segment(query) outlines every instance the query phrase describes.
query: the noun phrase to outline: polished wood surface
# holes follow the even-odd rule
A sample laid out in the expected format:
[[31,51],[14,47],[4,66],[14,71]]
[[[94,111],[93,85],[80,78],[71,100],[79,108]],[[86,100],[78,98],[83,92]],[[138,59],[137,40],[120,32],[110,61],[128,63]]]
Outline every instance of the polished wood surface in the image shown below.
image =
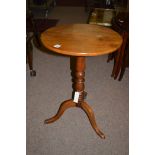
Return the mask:
[[59,119],[63,114],[66,110],[72,107],[76,107],[76,103],[75,103],[70,99],[71,100],[67,100],[63,102],[60,106],[58,111],[55,116],[54,116],[50,118],[45,120],[44,123],[47,124],[52,123]]
[[36,76],[36,72],[33,68],[33,49],[32,42],[33,36],[27,35],[26,38],[26,63],[28,63],[30,71],[30,76]]
[[115,78],[113,79],[117,79],[117,78],[119,74],[119,82],[123,77],[124,73],[127,67],[129,67],[129,13],[122,13],[124,12],[120,13],[113,19],[113,22],[112,29],[118,32],[122,37],[123,41],[121,46],[116,53],[109,54],[108,61],[114,59],[114,66],[112,71],[112,75],[111,76]]
[[[85,24],[71,24],[69,25],[63,25],[50,28],[45,31],[41,34],[41,40],[44,46],[48,49],[52,51],[54,51],[61,54],[73,56],[94,56],[106,54],[111,53],[117,50],[120,46],[122,42],[122,39],[120,35],[116,32],[108,28],[102,27],[104,26]],[[53,47],[56,45],[60,45],[62,47],[57,48]]]
[[81,101],[82,103],[85,97],[85,93],[84,91],[85,85],[84,86],[85,79],[85,68],[86,66],[85,61],[85,57],[78,57],[72,56],[70,59],[70,63],[71,69],[70,67],[71,71],[73,85],[72,83],[73,92],[73,96],[75,92],[79,92],[80,93],[79,96],[78,104],[80,107]]
[[92,127],[100,138],[105,139],[105,135],[99,128],[96,123],[95,117],[94,113],[92,109],[86,102],[82,102],[81,107],[81,109],[83,109],[87,115],[90,122],[92,126]]

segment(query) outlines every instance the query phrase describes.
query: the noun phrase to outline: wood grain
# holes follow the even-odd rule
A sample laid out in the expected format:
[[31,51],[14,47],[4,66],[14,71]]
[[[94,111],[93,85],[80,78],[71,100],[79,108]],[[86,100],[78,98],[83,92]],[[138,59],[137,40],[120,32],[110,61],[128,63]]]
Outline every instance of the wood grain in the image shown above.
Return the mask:
[[[41,34],[41,40],[43,45],[48,49],[55,52],[66,55],[75,56],[96,56],[111,53],[115,51],[119,48],[122,43],[122,37],[116,32],[108,28],[101,26],[97,25],[83,24],[72,24],[68,25],[63,25],[50,28],[45,31]],[[60,48],[56,48],[53,46],[57,44],[60,44],[61,46]]]
[[76,103],[75,103],[70,99],[71,100],[67,100],[63,102],[60,106],[58,111],[55,116],[54,116],[50,118],[45,120],[44,123],[47,124],[52,123],[59,119],[63,114],[66,110],[72,107],[76,107]]

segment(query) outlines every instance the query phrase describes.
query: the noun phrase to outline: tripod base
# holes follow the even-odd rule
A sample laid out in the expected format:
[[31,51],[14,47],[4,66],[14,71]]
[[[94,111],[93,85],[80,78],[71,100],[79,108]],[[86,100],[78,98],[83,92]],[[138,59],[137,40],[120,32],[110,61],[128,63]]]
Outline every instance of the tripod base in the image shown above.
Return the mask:
[[60,106],[58,111],[56,115],[50,118],[45,120],[44,122],[45,124],[49,124],[54,122],[59,119],[68,108],[75,107],[79,107],[83,110],[84,110],[87,115],[92,127],[98,135],[99,136],[101,137],[99,138],[105,139],[105,136],[98,127],[96,123],[96,122],[95,118],[94,113],[91,107],[85,102],[80,103],[80,105],[76,104],[78,103],[73,102],[73,100],[71,99],[69,100],[67,100],[63,102]]

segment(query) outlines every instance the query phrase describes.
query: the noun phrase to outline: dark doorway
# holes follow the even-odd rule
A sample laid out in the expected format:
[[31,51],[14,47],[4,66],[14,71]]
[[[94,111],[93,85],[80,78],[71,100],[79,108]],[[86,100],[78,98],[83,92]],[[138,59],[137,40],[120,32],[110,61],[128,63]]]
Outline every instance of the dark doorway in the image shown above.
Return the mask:
[[56,0],[57,6],[84,6],[85,2],[85,0]]

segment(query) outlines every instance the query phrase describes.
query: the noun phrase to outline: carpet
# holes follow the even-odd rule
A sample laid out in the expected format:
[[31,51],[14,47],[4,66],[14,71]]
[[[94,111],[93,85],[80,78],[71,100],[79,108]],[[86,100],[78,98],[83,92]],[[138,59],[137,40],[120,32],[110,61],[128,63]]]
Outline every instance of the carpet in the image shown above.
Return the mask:
[[[57,19],[34,19],[35,28],[38,30],[36,31],[40,33],[44,31],[50,27],[55,26],[59,20]],[[31,22],[30,21],[29,23],[30,19],[27,19],[26,22],[26,31],[29,32],[33,32],[33,26]]]

